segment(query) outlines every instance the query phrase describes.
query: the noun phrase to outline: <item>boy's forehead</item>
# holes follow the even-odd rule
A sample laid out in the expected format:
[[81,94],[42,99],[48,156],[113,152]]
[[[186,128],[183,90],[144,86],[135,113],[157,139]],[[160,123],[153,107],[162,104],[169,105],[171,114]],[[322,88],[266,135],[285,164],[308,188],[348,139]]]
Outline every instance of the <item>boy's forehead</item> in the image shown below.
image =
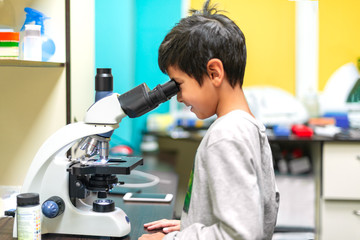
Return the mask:
[[190,75],[189,74],[182,70],[181,69],[181,68],[176,65],[172,65],[167,68],[167,75],[172,79],[178,80],[191,79],[194,77]]
[[176,82],[180,82],[197,81],[194,77],[188,74],[179,68],[180,67],[174,66],[169,66],[167,70],[167,74],[170,78],[175,80]]
[[184,72],[176,65],[172,65],[167,68],[167,73],[170,77],[174,78],[172,77],[177,77],[175,76],[171,76],[174,75],[185,74],[185,72]]

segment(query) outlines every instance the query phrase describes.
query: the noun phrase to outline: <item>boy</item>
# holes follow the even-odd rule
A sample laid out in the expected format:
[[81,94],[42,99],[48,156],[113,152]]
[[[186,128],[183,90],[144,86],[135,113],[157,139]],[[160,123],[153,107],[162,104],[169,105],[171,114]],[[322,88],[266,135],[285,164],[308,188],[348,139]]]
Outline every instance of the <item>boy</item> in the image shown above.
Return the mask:
[[191,107],[191,111],[195,113],[198,118],[204,119],[216,114],[218,118],[210,127],[198,147],[181,220],[161,220],[145,224],[146,230],[163,230],[153,234],[144,234],[140,239],[204,239],[208,240],[215,239],[271,239],[276,222],[279,200],[279,195],[276,190],[271,151],[265,132],[265,127],[254,118],[246,101],[242,88],[246,59],[246,49],[244,35],[234,22],[222,14],[218,14],[216,9],[209,7],[209,0],[204,5],[202,12],[196,11],[190,16],[181,20],[166,36],[159,49],[159,63],[160,69],[179,84],[181,90],[177,95],[177,100]]

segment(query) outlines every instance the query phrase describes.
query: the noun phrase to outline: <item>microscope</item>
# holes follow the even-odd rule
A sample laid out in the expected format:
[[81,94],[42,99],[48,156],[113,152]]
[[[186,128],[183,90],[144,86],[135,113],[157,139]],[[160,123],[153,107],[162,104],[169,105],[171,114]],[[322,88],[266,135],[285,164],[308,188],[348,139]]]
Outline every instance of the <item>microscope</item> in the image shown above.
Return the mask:
[[[112,93],[112,80],[111,69],[97,69],[95,88],[96,90],[95,102],[87,111],[83,122],[72,123],[61,128],[46,140],[36,154],[27,173],[21,192],[34,192],[40,194],[40,204],[42,204],[42,211],[41,230],[42,234],[50,233],[115,237],[121,237],[130,233],[131,227],[130,221],[125,212],[114,204],[113,200],[106,198],[109,190],[119,183],[118,175],[125,174],[130,174],[131,170],[138,166],[143,164],[143,159],[139,157],[122,157],[114,159],[109,158],[109,142],[113,131],[118,128],[121,120],[125,117],[136,118],[152,110],[175,95],[180,90],[174,79],[157,86],[151,91],[144,83],[123,94]],[[69,154],[70,150],[82,152],[79,157],[74,157]],[[17,228],[15,219],[13,237],[17,237]]]

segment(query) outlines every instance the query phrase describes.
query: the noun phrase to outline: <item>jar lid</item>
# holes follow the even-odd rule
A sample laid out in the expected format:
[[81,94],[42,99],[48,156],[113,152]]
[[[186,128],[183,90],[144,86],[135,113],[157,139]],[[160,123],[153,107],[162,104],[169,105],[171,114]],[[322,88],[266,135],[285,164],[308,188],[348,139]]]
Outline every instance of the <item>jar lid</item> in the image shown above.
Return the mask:
[[20,206],[35,205],[39,204],[39,194],[37,193],[24,193],[17,195],[17,205]]
[[0,41],[19,41],[19,32],[0,32]]
[[36,37],[40,37],[41,35],[41,26],[39,25],[28,24],[30,25],[25,25],[25,37],[32,37],[30,36]]

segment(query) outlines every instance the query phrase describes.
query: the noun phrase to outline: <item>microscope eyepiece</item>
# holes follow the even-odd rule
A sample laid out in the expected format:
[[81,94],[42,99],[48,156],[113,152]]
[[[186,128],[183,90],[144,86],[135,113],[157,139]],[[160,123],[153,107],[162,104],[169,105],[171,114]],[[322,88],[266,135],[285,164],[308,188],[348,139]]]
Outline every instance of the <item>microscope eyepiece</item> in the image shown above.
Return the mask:
[[147,85],[144,83],[125,93],[119,96],[119,100],[121,107],[125,113],[131,118],[139,117],[157,107],[159,104],[169,100],[172,97],[177,94],[179,90],[179,86],[173,79],[161,85],[157,85],[151,92]]
[[160,84],[158,85],[152,90],[148,93],[150,99],[153,105],[157,105],[156,106],[168,100],[173,96],[176,95],[179,90],[178,84],[173,80],[171,80],[161,85]]
[[97,73],[95,77],[95,90],[98,91],[113,91],[113,77],[111,72],[111,68],[97,68]]

